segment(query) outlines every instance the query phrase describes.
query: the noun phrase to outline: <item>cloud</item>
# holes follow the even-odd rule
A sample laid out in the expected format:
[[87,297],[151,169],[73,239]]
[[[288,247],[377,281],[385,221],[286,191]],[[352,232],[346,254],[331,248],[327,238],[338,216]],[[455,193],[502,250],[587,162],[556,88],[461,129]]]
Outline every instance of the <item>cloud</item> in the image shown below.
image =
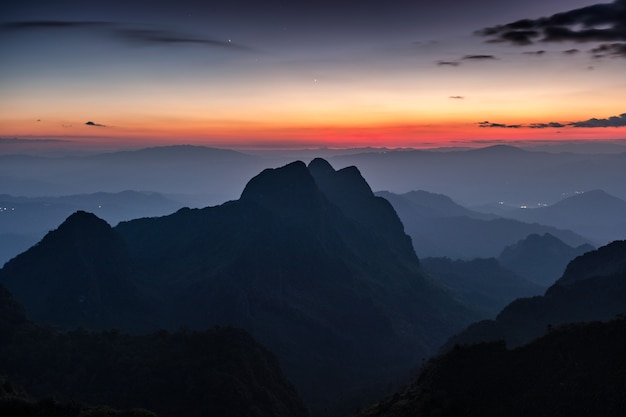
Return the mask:
[[563,51],[563,53],[568,55],[572,55],[580,53],[580,50],[575,48],[571,49],[570,49]]
[[452,66],[456,67],[462,64],[456,61],[438,61],[437,64],[439,66]]
[[522,53],[526,55],[541,56],[543,55],[547,52],[544,50],[539,50],[537,51],[532,51],[524,52]]
[[102,30],[107,35],[126,42],[158,45],[177,45],[192,44],[243,51],[252,51],[252,48],[226,40],[220,40],[199,36],[195,36],[181,31],[148,29],[144,27],[139,27],[125,26],[117,23],[100,21],[49,21],[42,20],[38,21],[27,21],[11,22],[0,24],[0,31],[11,32],[43,30],[70,30],[83,29],[94,30],[92,29]]
[[138,29],[121,29],[117,31],[117,35],[123,39],[128,41],[147,44],[163,44],[167,45],[178,44],[192,44],[203,45],[213,47],[226,48],[242,50],[251,50],[251,48],[231,42],[230,40],[224,41],[213,39],[198,37],[194,37],[184,33],[166,30]]
[[547,123],[532,123],[526,127],[535,129],[552,128],[562,128],[566,126],[566,125],[561,123],[555,122],[551,122]]
[[92,126],[102,127],[106,127],[106,125],[95,123],[93,121],[89,121],[85,123],[85,125]]
[[613,116],[605,119],[601,119],[593,118],[585,121],[575,122],[570,124],[571,126],[576,127],[596,128],[601,127],[601,128],[612,127],[626,127],[626,112],[618,116]]
[[593,118],[583,121],[564,123],[556,122],[521,124],[511,125],[500,123],[492,123],[488,121],[478,122],[479,127],[486,128],[529,128],[533,129],[556,128],[572,127],[577,128],[596,128],[619,127],[626,127],[626,112],[618,116],[614,116],[604,119]]
[[492,37],[488,42],[507,42],[518,45],[528,45],[538,41],[547,42],[561,42],[565,41],[584,42],[600,41],[601,42],[626,41],[626,0],[615,0],[611,3],[597,4],[536,19],[523,19],[511,23],[485,28],[475,32],[481,36]]
[[450,99],[462,99],[466,98],[463,96],[458,95],[454,96],[449,96]]
[[503,124],[499,123],[492,123],[488,121],[484,121],[482,122],[478,122],[479,127],[484,128],[508,128],[515,129],[523,127],[523,126],[518,124],[512,125]]
[[491,55],[466,55],[461,58],[463,60],[476,60],[474,61],[483,60],[493,60],[497,59],[495,56]]
[[610,44],[602,44],[595,48],[591,49],[590,53],[591,52],[595,58],[612,57],[617,57],[626,58],[626,43],[612,43]]

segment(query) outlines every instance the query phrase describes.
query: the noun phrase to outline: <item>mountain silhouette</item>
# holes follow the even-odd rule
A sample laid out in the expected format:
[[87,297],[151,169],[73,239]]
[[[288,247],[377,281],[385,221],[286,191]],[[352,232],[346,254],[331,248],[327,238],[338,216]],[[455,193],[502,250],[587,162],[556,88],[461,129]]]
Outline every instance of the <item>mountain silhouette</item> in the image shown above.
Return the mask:
[[0,272],[0,281],[19,299],[32,319],[42,323],[58,325],[69,328],[78,327],[100,328],[121,327],[131,317],[137,326],[139,318],[148,316],[143,310],[147,305],[134,280],[138,276],[123,240],[107,223],[93,214],[78,210],[55,230],[50,232],[36,245],[7,263]]
[[554,283],[563,273],[568,263],[576,257],[594,249],[594,247],[587,244],[573,248],[549,233],[542,235],[532,234],[513,245],[507,246],[497,259],[503,266],[533,282],[546,287]]
[[566,325],[555,328],[542,337],[524,346],[509,351],[501,341],[467,346],[458,346],[452,350],[429,361],[412,384],[406,388],[358,413],[357,417],[461,416],[509,417],[542,416],[561,416],[584,417],[593,415],[612,416],[624,415],[626,411],[624,399],[624,375],[626,371],[626,319],[620,318],[607,323],[597,322]]
[[[185,326],[194,329],[203,329],[215,325],[231,325],[245,329],[277,355],[287,374],[311,406],[338,409],[341,402],[348,410],[375,390],[384,390],[407,375],[408,367],[417,365],[451,335],[481,316],[458,302],[447,292],[422,274],[417,257],[397,215],[389,203],[375,195],[355,167],[336,171],[323,160],[314,160],[308,168],[303,162],[295,162],[276,169],[266,169],[248,182],[239,200],[203,209],[183,209],[164,217],[139,219],[120,223],[112,231],[121,242],[111,249],[111,253],[127,254],[132,262],[122,277],[135,283],[141,294],[155,304],[150,317],[161,325],[173,329]],[[10,261],[1,278],[2,282],[16,282],[28,265],[40,262],[29,254],[28,262],[19,260],[29,252]],[[81,264],[74,258],[63,259],[69,272]],[[138,321],[129,314],[126,322]],[[34,296],[20,292],[18,298]]]
[[594,251],[588,252],[569,263],[562,277],[549,287],[543,296],[517,299],[504,308],[495,319],[475,323],[448,341],[447,346],[488,341],[503,340],[510,346],[519,346],[540,336],[550,327],[562,324],[600,320],[607,320],[626,313],[626,241],[615,241]]

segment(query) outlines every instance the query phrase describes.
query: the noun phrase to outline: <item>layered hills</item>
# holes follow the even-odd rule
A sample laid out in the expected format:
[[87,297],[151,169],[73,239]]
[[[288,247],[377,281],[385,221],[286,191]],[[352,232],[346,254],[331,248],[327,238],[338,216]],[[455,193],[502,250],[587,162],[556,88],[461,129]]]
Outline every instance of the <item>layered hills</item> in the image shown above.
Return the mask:
[[626,388],[626,358],[623,353],[626,346],[626,241],[616,241],[608,245],[581,255],[569,263],[561,278],[549,288],[543,296],[516,300],[505,308],[496,319],[475,324],[450,340],[445,351],[425,364],[412,384],[359,413],[359,417],[447,416],[469,415],[484,416],[623,415],[626,411],[623,393]]
[[547,233],[556,237],[570,246],[576,247],[588,243],[588,239],[571,231],[537,223],[530,223],[519,220],[481,213],[468,209],[456,203],[447,196],[423,191],[414,191],[404,194],[396,194],[389,192],[380,192],[376,194],[383,197],[392,204],[405,226],[407,234],[411,237],[416,251],[423,257],[447,257],[463,259],[498,257],[505,247],[514,244],[532,234],[543,235]]
[[[33,317],[64,327],[82,325],[88,328],[118,327],[130,330],[187,327],[200,330],[215,325],[231,325],[244,328],[274,352],[300,392],[312,407],[349,407],[406,376],[408,369],[433,353],[451,335],[480,316],[454,299],[451,294],[423,275],[410,240],[390,203],[375,195],[355,167],[335,171],[326,161],[317,158],[308,165],[298,161],[276,169],[265,170],[248,182],[240,198],[218,206],[201,209],[182,209],[168,216],[123,222],[114,228],[86,213],[76,213],[32,249],[8,262],[0,272],[0,282],[11,288]],[[73,317],[87,303],[98,307],[85,311],[79,324]]]
[[505,340],[509,346],[519,346],[543,334],[547,328],[561,324],[597,320],[609,320],[617,315],[626,313],[626,241],[615,241],[610,244],[580,256],[569,263],[561,278],[548,288],[544,295],[516,300],[504,308],[494,320],[481,321],[472,325],[449,341],[448,345],[472,343],[499,340]]

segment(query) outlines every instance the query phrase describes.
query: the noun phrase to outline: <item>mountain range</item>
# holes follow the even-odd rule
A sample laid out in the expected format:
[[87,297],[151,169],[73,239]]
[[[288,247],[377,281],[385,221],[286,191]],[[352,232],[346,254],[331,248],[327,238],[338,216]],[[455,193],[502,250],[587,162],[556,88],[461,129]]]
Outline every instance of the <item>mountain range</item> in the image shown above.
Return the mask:
[[[513,218],[526,222],[543,224],[563,229],[567,229],[589,238],[596,244],[605,244],[614,240],[622,239],[626,234],[626,201],[609,194],[602,190],[596,189],[569,196],[553,204],[539,207],[529,207],[522,209],[501,209],[493,212],[504,217]],[[493,206],[492,209],[501,207]]]
[[576,247],[588,243],[589,239],[570,231],[536,223],[529,223],[518,220],[473,211],[456,203],[449,197],[424,191],[415,191],[404,194],[396,194],[389,192],[380,192],[376,194],[383,197],[391,203],[404,224],[406,232],[412,239],[416,252],[423,257],[446,257],[464,259],[498,257],[505,247],[513,244],[532,234],[549,234],[557,237],[568,245]]
[[357,168],[351,167],[336,171],[323,159],[314,159],[308,166],[298,161],[276,169],[266,169],[249,181],[238,200],[202,209],[182,209],[171,215],[123,222],[113,228],[91,213],[77,212],[35,246],[5,264],[0,273],[0,282],[9,288],[36,321],[63,327],[108,328],[114,326],[134,331],[161,327],[203,329],[217,324],[243,327],[277,355],[287,374],[312,408],[350,409],[378,391],[383,392],[406,376],[409,369],[434,352],[447,338],[482,315],[458,302],[454,296],[423,274],[411,242],[393,208],[385,199],[375,196]]

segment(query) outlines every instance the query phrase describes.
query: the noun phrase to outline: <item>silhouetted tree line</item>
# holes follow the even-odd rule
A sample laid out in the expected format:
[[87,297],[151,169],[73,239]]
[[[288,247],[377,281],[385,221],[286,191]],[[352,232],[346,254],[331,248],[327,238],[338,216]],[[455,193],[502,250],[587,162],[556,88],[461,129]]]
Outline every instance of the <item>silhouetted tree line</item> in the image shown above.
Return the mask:
[[0,375],[26,388],[31,395],[42,400],[32,400],[8,382],[2,379],[1,404],[0,415],[15,416],[148,416],[153,414],[143,411],[109,412],[107,407],[90,408],[69,402],[74,400],[90,404],[103,404],[122,409],[147,408],[162,416],[306,416],[307,412],[291,384],[286,381],[274,356],[244,331],[228,327],[218,327],[205,331],[180,330],[174,333],[162,331],[140,336],[129,335],[118,331],[92,332],[80,329],[69,332],[56,332],[49,328],[44,328],[27,321],[21,308],[4,288],[0,287]]
[[553,416],[611,416],[626,415],[626,354],[626,320],[623,316],[609,322],[596,322],[555,326],[542,337],[525,346],[509,350],[503,341],[463,346],[457,345],[452,350],[429,361],[424,367],[415,382],[403,391],[396,393],[357,415],[361,417],[400,417],[419,416],[423,417],[470,416],[492,417]]

